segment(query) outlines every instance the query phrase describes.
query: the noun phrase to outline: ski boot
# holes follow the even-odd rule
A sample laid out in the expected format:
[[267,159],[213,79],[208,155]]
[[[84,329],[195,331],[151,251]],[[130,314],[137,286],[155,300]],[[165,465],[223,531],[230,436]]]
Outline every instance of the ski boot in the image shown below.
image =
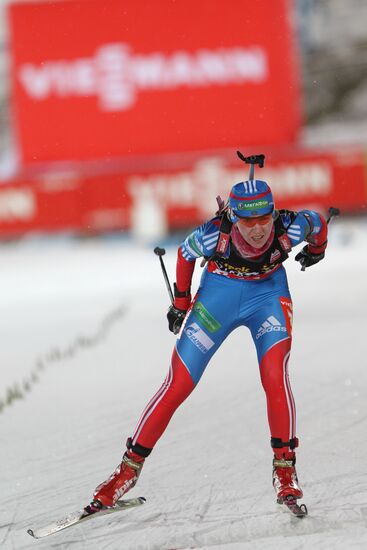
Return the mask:
[[275,456],[273,460],[273,486],[275,490],[278,503],[283,503],[286,499],[291,497],[294,500],[302,498],[303,493],[299,485],[295,465],[296,460],[295,455],[291,458],[278,458]]
[[298,484],[298,480],[295,465],[296,460],[294,453],[291,454],[294,456],[278,458],[275,455],[273,462],[273,484],[277,497],[278,504],[284,504],[289,511],[295,516],[299,518],[303,518],[307,516],[308,512],[306,505],[297,503],[297,499],[302,498],[303,493]]
[[97,486],[94,492],[92,506],[99,507],[111,507],[127,492],[135,485],[138,479],[145,460],[145,458],[137,454],[131,450],[127,450],[124,455],[121,463],[116,469],[109,479]]

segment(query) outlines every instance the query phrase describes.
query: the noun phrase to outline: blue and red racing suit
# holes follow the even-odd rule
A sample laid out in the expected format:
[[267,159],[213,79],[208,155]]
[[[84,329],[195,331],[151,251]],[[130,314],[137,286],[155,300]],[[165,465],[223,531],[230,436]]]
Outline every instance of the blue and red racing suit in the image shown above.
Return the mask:
[[321,215],[313,211],[305,210],[298,212],[280,211],[274,224],[272,236],[265,252],[261,257],[247,258],[242,256],[234,244],[234,225],[230,230],[230,236],[227,249],[221,256],[216,253],[218,241],[221,237],[221,217],[216,217],[194,230],[179,247],[176,271],[176,284],[180,292],[188,294],[196,260],[202,256],[208,260],[202,276],[198,291],[189,309],[187,299],[176,298],[175,307],[188,310],[173,352],[169,371],[163,384],[147,405],[129,442],[132,449],[148,454],[163,433],[176,409],[188,396],[199,381],[210,359],[225,339],[233,330],[242,325],[249,328],[256,347],[262,384],[266,394],[268,418],[271,437],[271,444],[277,457],[289,457],[297,445],[295,405],[288,374],[288,365],[292,335],[292,303],[285,270],[282,264],[292,247],[306,241],[311,253],[318,254],[325,250],[327,242],[327,223]]

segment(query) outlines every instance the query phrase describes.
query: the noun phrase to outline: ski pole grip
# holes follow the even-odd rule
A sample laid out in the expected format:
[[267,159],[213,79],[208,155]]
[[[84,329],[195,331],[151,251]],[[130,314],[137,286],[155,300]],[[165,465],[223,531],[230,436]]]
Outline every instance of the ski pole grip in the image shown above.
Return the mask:
[[164,248],[161,248],[157,246],[157,247],[154,248],[154,252],[157,256],[161,256],[165,255],[166,251]]
[[327,223],[329,223],[332,219],[332,218],[340,215],[340,209],[335,207],[331,207],[328,209],[328,213],[329,215],[327,219]]
[[253,155],[246,157],[238,150],[237,151],[237,155],[241,160],[247,164],[250,164],[249,174],[248,179],[250,180],[254,180],[254,176],[255,166],[257,163],[261,169],[264,165],[265,159],[265,154]]
[[237,156],[244,162],[248,164],[253,165],[258,164],[260,168],[263,168],[265,160],[265,155],[263,154],[253,155],[246,157],[238,150],[237,151]]

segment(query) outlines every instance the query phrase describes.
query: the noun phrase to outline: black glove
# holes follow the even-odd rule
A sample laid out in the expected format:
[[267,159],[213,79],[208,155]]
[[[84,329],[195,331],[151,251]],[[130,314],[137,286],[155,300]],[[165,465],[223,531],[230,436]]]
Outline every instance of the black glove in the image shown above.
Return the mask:
[[169,326],[169,330],[175,334],[179,332],[187,312],[184,310],[179,309],[172,305],[171,305],[168,311],[167,316]]
[[325,251],[319,254],[313,254],[309,251],[308,246],[307,244],[295,257],[295,261],[299,261],[302,266],[302,270],[303,270],[307,267],[309,267],[317,263],[323,259],[325,255]]

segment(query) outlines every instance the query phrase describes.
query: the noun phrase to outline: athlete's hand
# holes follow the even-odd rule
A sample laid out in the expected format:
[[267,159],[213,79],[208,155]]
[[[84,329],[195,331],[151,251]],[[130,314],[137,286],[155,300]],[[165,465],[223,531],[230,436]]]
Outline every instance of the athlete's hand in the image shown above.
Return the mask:
[[311,253],[308,247],[308,245],[306,245],[295,257],[295,261],[296,261],[300,262],[303,271],[306,267],[309,267],[317,263],[323,259],[325,255],[325,252],[319,253],[320,254],[315,254]]
[[171,305],[168,311],[167,316],[169,326],[169,330],[175,334],[178,334],[179,332],[187,312],[186,310],[179,309],[177,308],[173,305]]

